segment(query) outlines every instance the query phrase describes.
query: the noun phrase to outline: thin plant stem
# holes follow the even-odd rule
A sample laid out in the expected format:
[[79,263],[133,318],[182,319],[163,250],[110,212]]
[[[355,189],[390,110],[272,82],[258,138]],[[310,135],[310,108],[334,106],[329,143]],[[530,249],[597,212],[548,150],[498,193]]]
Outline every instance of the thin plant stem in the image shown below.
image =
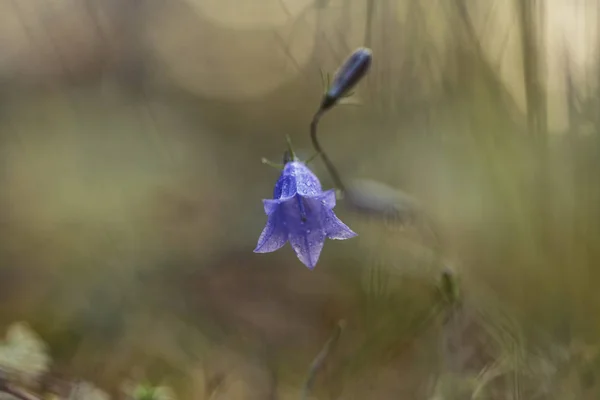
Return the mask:
[[337,189],[341,191],[341,192],[345,192],[345,186],[337,170],[325,152],[322,148],[318,140],[317,135],[317,130],[320,119],[324,113],[325,110],[319,109],[315,114],[311,122],[310,127],[310,133],[312,144],[316,152],[321,158],[325,165]]
[[302,391],[301,400],[306,400],[308,399],[313,388],[315,379],[317,374],[323,366],[325,360],[337,343],[345,326],[345,321],[341,320],[337,325],[335,330],[323,347],[319,353],[312,362]]

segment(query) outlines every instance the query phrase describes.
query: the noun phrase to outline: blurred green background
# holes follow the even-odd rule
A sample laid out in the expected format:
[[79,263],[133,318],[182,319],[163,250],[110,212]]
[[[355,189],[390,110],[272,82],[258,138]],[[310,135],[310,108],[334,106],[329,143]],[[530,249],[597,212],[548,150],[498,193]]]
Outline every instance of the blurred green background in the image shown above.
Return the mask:
[[[4,328],[17,321],[25,321],[45,340],[54,361],[48,375],[68,380],[81,377],[115,395],[127,379],[169,384],[183,399],[297,399],[310,364],[341,319],[348,325],[318,374],[312,395],[320,399],[599,399],[600,269],[600,168],[599,3],[593,0],[180,0],[21,0],[0,2],[0,235],[0,325]],[[369,74],[359,85],[352,105],[339,106],[324,117],[319,129],[322,143],[346,179],[365,178],[383,182],[413,196],[439,236],[438,242],[415,226],[399,227],[339,208],[338,214],[359,236],[351,241],[328,241],[315,271],[307,270],[288,247],[270,255],[252,252],[266,219],[260,199],[270,197],[278,172],[261,164],[261,157],[280,160],[288,133],[301,154],[311,154],[308,125],[323,92],[319,69],[332,73],[357,46],[371,47],[375,57]],[[461,305],[446,318],[419,327],[436,306],[440,271],[450,265],[460,282]],[[313,166],[326,188],[333,185],[321,162]]]

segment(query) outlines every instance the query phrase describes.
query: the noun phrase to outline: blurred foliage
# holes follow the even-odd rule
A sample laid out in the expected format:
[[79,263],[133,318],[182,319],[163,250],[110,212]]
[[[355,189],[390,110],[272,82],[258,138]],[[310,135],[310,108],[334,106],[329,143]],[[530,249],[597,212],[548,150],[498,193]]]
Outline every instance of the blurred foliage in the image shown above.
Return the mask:
[[[598,174],[600,157],[598,3],[593,1],[401,0],[188,0],[170,3],[145,0],[24,0],[0,3],[0,159],[2,163],[0,202],[0,325],[7,334],[0,345],[0,389],[25,399],[35,394],[65,398],[300,399],[310,366],[340,319],[346,321],[344,332],[317,367],[310,395],[320,399],[597,399],[600,395],[600,322],[594,317],[600,310],[600,222]],[[411,212],[411,218],[370,219],[339,202],[339,217],[360,235],[353,244],[329,242],[318,266],[312,273],[298,264],[290,248],[266,256],[251,253],[265,220],[260,199],[269,197],[277,173],[261,164],[261,157],[280,160],[284,135],[289,133],[301,154],[311,154],[308,126],[323,90],[319,70],[331,73],[358,45],[373,48],[373,68],[356,89],[357,103],[336,108],[320,124],[321,143],[346,180],[354,181],[363,201],[372,201],[375,192]],[[322,165],[313,165],[325,188],[333,185]]]

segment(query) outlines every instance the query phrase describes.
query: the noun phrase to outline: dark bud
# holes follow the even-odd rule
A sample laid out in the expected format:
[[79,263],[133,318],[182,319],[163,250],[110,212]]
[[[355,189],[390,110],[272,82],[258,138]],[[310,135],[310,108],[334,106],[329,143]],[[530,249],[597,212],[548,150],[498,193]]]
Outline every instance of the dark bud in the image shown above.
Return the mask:
[[448,304],[453,305],[457,305],[460,301],[460,290],[459,285],[456,274],[450,267],[444,265],[441,275],[441,282],[440,289],[442,296],[443,300]]
[[331,108],[355,86],[366,74],[370,67],[372,59],[372,51],[367,48],[357,48],[339,69],[335,75],[332,83],[321,103],[321,111],[325,111]]

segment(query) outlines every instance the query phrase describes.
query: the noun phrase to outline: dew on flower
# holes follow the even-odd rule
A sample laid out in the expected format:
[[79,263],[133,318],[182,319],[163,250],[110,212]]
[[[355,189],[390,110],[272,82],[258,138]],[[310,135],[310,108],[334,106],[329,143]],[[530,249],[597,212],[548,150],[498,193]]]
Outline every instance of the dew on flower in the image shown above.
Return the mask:
[[265,211],[268,217],[267,223],[260,236],[254,252],[259,253],[273,252],[279,249],[289,241],[298,258],[311,270],[315,267],[319,259],[326,238],[342,240],[351,238],[358,235],[335,216],[334,209],[336,201],[334,189],[322,191],[320,182],[316,175],[302,162],[297,160],[290,147],[291,160],[285,164],[274,189],[274,198],[263,200]]

